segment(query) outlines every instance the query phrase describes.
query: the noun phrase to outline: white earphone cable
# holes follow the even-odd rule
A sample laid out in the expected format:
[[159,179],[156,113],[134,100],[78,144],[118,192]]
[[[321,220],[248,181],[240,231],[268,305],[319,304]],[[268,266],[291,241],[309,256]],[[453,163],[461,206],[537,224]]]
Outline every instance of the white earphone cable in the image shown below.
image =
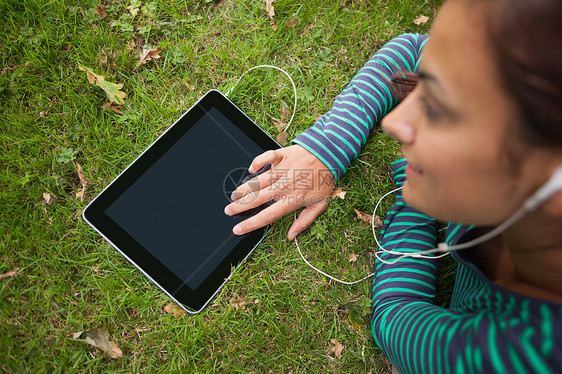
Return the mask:
[[289,74],[283,69],[273,65],[269,65],[265,64],[266,65],[258,65],[251,68],[246,71],[240,76],[236,82],[233,87],[228,90],[225,95],[228,97],[238,84],[242,78],[248,73],[253,70],[260,68],[269,68],[277,70],[281,72],[286,75],[289,79],[292,85],[294,93],[294,102],[292,114],[290,119],[283,131],[287,130],[291,124],[294,118],[297,107],[297,91],[296,86],[293,80]]

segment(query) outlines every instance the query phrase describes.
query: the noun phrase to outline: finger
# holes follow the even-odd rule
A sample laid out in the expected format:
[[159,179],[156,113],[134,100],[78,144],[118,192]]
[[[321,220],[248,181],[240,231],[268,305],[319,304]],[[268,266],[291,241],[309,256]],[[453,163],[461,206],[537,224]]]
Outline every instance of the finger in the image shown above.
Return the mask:
[[263,153],[257,156],[252,162],[248,170],[251,173],[255,173],[265,165],[270,162],[273,165],[277,164],[283,157],[283,149],[279,149],[277,150],[270,150]]
[[301,205],[295,203],[291,204],[286,204],[285,200],[274,203],[254,216],[236,225],[233,229],[233,233],[236,235],[242,235],[260,228],[272,223],[287,214],[301,207]]
[[289,230],[287,236],[289,240],[294,240],[298,235],[312,224],[316,218],[326,210],[328,206],[327,202],[323,203],[318,203],[308,206],[299,214],[298,218],[294,221]]
[[259,191],[264,189],[270,186],[274,183],[281,178],[281,173],[275,171],[270,170],[253,178],[239,186],[231,193],[231,200],[234,201],[238,200],[251,193]]
[[259,206],[265,203],[273,200],[277,200],[276,197],[277,197],[273,190],[258,190],[260,191],[252,192],[247,194],[243,197],[233,202],[226,206],[224,211],[226,215],[232,216],[241,213]]

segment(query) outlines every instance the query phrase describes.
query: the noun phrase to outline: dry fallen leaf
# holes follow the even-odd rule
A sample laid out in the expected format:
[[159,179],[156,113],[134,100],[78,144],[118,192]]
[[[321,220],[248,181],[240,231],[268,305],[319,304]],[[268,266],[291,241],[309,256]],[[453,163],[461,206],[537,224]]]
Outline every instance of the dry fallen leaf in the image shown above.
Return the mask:
[[349,262],[352,263],[356,262],[358,258],[357,255],[352,253],[349,257]]
[[48,193],[44,193],[42,194],[43,200],[39,203],[41,204],[49,206],[53,205],[58,199],[55,195]]
[[414,24],[419,25],[421,25],[427,23],[429,19],[429,17],[424,15],[421,15],[414,19]]
[[100,107],[104,110],[107,110],[112,111],[118,114],[122,114],[122,111],[112,102],[106,102]]
[[162,50],[157,48],[152,48],[154,49],[143,49],[142,53],[140,55],[139,60],[136,65],[137,67],[141,65],[141,64],[145,64],[149,61],[153,59],[158,59],[162,57],[158,54],[162,52]]
[[105,80],[105,76],[96,74],[90,69],[83,66],[79,66],[79,69],[86,72],[89,83],[95,84],[101,88],[105,91],[107,96],[110,101],[120,105],[124,104],[124,100],[127,96],[127,94],[121,91],[120,91],[124,84],[118,84],[110,82]]
[[95,10],[95,13],[102,19],[106,17],[107,15],[105,11],[105,6],[103,4],[99,4]]
[[366,224],[370,225],[372,221],[372,215],[370,214],[365,213],[361,212],[354,208],[355,209],[353,209],[356,215],[356,218],[361,220]]
[[86,179],[85,178],[83,169],[79,163],[76,163],[76,166],[79,179],[81,184],[81,188],[76,193],[76,198],[79,198],[81,202],[84,202],[85,198],[86,190],[88,183]]
[[292,19],[288,21],[287,20],[287,25],[291,27],[293,27],[297,25],[297,23],[301,20],[299,19]]
[[337,197],[338,197],[341,199],[345,199],[346,193],[341,187],[338,187],[337,189],[333,191],[331,198],[333,199]]
[[288,137],[288,135],[286,131],[282,131],[277,135],[276,139],[279,144],[283,146],[286,142]]
[[0,279],[12,277],[17,275],[19,274],[17,274],[20,268],[21,267],[17,267],[13,270],[2,274],[0,274]]
[[374,219],[374,226],[377,228],[382,228],[383,226],[383,222],[379,216],[375,216]]
[[329,349],[333,352],[336,358],[340,358],[342,357],[343,345],[340,343],[335,339],[331,339],[330,342],[335,345]]
[[170,303],[164,307],[165,312],[174,315],[174,318],[178,318],[182,315],[186,313],[185,310],[180,307],[176,304],[172,303]]
[[269,15],[270,20],[270,24],[274,31],[278,30],[274,20],[274,18],[275,12],[273,4],[272,4],[274,0],[265,0],[266,10],[268,17]]
[[238,297],[236,297],[231,299],[231,306],[235,308],[236,309],[245,310],[246,308],[246,304],[257,304],[259,303],[259,299],[246,299]]
[[105,355],[113,359],[120,359],[123,355],[122,351],[113,341],[109,341],[109,333],[107,329],[103,328],[98,329],[93,329],[82,332],[78,332],[73,334],[73,338],[76,339],[80,338],[84,339],[86,343],[91,345],[102,350]]

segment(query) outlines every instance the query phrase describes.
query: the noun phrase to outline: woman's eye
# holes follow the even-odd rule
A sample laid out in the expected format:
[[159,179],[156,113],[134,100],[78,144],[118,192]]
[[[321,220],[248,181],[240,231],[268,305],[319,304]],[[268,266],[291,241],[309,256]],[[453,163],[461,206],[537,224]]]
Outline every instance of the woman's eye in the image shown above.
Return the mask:
[[422,105],[425,114],[429,119],[436,120],[440,118],[441,114],[439,110],[433,106],[428,102],[427,98],[424,97],[420,97],[420,101]]

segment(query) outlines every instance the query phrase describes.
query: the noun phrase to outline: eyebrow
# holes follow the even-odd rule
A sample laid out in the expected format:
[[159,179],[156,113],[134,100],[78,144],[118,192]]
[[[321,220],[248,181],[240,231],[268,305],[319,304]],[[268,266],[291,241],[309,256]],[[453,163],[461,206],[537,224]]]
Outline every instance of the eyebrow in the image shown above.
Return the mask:
[[[428,93],[432,98],[434,102],[438,105],[452,118],[456,118],[457,114],[455,110],[453,110],[447,100],[443,101],[441,97],[442,95],[437,94],[438,91],[440,93],[443,91],[447,92],[443,88],[437,77],[421,69],[418,75],[419,80],[425,83],[432,83],[433,89],[428,87]],[[435,90],[437,89],[437,93]]]
[[420,71],[420,72],[418,75],[419,79],[423,80],[424,81],[433,82],[438,84],[439,83],[435,76],[432,75],[424,71]]

